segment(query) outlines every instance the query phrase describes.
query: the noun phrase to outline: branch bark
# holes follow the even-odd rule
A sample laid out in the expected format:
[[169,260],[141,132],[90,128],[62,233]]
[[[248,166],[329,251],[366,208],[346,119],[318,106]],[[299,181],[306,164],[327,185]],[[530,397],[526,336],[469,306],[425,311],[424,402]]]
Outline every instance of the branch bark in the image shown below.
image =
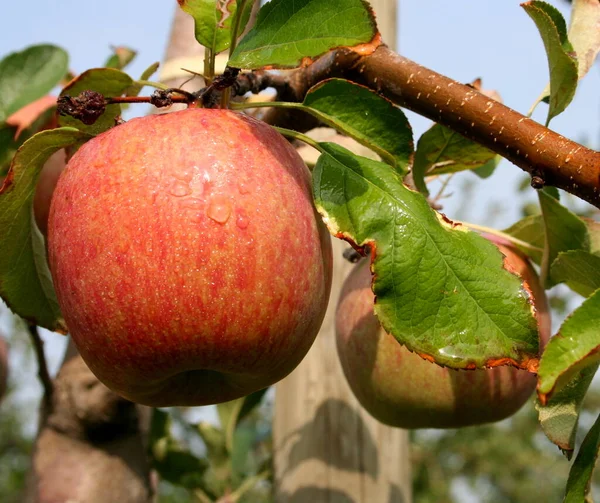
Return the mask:
[[[600,208],[600,153],[585,147],[553,131],[479,92],[470,86],[462,84],[418,64],[381,45],[369,56],[360,56],[348,50],[332,52],[324,56],[308,67],[297,70],[288,77],[288,87],[281,87],[280,100],[300,102],[312,86],[328,78],[341,77],[369,87],[397,104],[443,125],[499,154],[536,178],[537,186],[549,185],[563,189]],[[263,120],[275,125],[307,130],[315,124],[303,125],[292,112],[282,109],[270,109]]]
[[52,401],[52,397],[54,389],[52,379],[49,373],[44,351],[44,344],[40,336],[36,325],[28,324],[28,330],[31,336],[38,366],[38,377],[43,389],[42,403],[43,411],[46,413],[50,411]]
[[39,432],[36,441],[24,501],[28,503],[50,503],[68,501],[87,503],[151,503],[153,493],[140,419],[136,405],[118,396],[100,383],[87,367],[74,348],[70,345],[62,367],[53,383],[54,391],[51,396],[51,402],[42,412]]

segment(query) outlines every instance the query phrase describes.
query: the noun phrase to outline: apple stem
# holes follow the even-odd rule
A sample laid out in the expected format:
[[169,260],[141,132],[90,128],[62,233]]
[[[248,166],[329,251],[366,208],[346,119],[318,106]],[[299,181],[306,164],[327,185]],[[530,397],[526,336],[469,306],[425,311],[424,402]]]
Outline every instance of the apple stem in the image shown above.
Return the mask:
[[293,130],[288,129],[275,126],[271,126],[281,134],[284,136],[292,138],[303,142],[316,149],[321,153],[326,153],[325,149],[320,145],[320,143],[306,135]]
[[215,60],[216,56],[210,48],[206,47],[205,49],[204,68],[204,73],[205,83],[210,86],[211,83],[215,74]]

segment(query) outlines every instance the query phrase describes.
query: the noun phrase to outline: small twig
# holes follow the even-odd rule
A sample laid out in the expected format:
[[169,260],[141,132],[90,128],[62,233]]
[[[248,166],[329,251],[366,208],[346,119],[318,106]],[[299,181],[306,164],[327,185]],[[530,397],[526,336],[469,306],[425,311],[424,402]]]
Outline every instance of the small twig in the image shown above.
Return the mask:
[[45,410],[49,410],[52,402],[52,398],[54,390],[54,385],[48,370],[47,364],[44,351],[44,344],[39,334],[37,326],[33,324],[28,324],[28,330],[31,336],[38,365],[38,377],[41,383],[43,390],[43,402]]
[[438,192],[434,197],[431,202],[433,205],[437,205],[442,197],[444,197],[444,193],[449,183],[453,177],[454,177],[455,173],[452,173],[444,179],[440,188]]

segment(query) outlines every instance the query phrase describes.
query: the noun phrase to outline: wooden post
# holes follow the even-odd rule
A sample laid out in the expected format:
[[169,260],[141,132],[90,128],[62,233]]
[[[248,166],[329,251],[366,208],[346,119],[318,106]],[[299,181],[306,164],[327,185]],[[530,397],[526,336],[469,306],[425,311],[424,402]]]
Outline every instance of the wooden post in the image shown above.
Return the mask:
[[[334,245],[334,275],[329,307],[320,333],[308,355],[293,373],[276,386],[274,434],[276,503],[407,503],[411,501],[411,481],[407,432],[382,425],[365,412],[354,397],[343,375],[335,347],[334,315],[342,283],[352,266],[342,258],[342,252],[348,245],[336,239]],[[383,40],[394,50],[396,45],[396,0],[370,0],[377,14]]]

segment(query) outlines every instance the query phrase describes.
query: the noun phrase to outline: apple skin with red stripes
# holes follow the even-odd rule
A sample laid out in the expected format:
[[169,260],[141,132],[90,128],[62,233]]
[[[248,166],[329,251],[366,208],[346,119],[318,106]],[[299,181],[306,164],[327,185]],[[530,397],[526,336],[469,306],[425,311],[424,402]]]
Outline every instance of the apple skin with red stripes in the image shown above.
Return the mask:
[[84,144],[75,154],[60,177],[52,199],[49,221],[49,261],[59,304],[72,337],[83,359],[102,383],[125,398],[149,406],[195,406],[229,401],[272,385],[290,373],[303,358],[311,346],[323,320],[330,292],[332,260],[330,237],[315,210],[311,194],[310,173],[292,146],[277,131],[256,119],[227,110],[192,109],[134,119],[113,128]]

